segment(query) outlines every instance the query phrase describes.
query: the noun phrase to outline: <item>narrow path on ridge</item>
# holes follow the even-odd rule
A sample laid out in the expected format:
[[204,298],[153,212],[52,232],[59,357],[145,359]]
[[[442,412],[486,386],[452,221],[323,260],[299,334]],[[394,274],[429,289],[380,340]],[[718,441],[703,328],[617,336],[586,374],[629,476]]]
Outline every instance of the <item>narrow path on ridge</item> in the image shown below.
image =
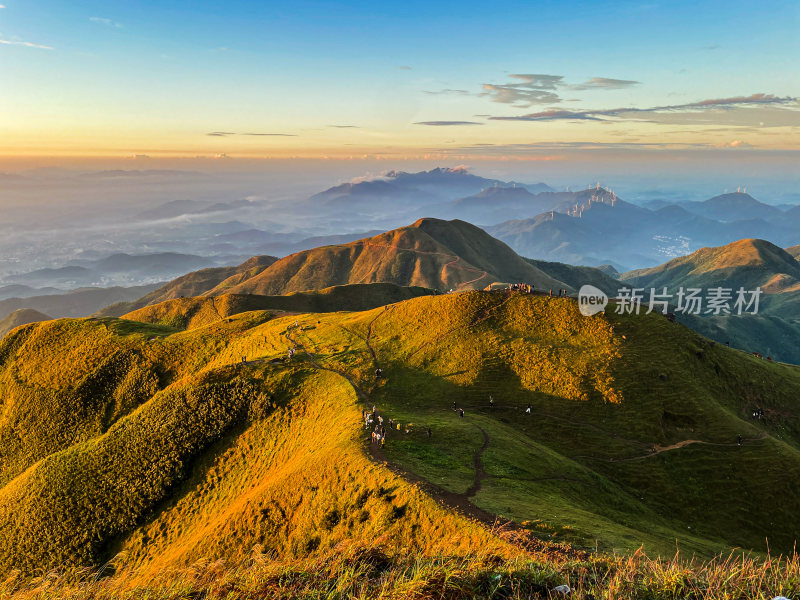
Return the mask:
[[474,497],[481,489],[482,485],[482,481],[488,477],[488,475],[484,469],[481,458],[484,452],[489,446],[491,439],[488,433],[482,428],[482,427],[477,426],[483,435],[484,439],[484,442],[481,448],[474,454],[475,478],[473,484],[468,488],[464,494],[465,497],[470,498]]

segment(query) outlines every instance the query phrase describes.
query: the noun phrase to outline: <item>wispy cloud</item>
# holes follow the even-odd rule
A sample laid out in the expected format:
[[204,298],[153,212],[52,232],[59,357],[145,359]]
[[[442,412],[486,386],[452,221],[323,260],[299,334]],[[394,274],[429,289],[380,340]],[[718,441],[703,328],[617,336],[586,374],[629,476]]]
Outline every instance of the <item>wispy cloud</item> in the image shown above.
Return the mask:
[[632,86],[639,85],[640,81],[618,79],[599,77],[594,77],[581,84],[575,84],[567,86],[569,89],[576,90],[606,89],[611,90],[628,88]]
[[562,75],[524,73],[509,74],[511,81],[506,83],[482,83],[482,91],[475,94],[464,89],[446,89],[424,92],[430,94],[474,95],[487,97],[494,102],[513,105],[519,108],[525,108],[535,105],[560,103],[562,99],[559,94],[559,90],[615,90],[628,88],[632,86],[639,85],[639,81],[601,77],[593,77],[581,83],[571,84],[565,81]]
[[26,41],[14,40],[10,40],[4,39],[0,34],[0,45],[19,46],[45,50],[53,50],[53,47],[41,44]]
[[555,91],[563,83],[563,76],[543,74],[511,74],[510,77],[516,81],[511,83],[501,84],[486,83],[482,85],[483,92],[478,95],[487,96],[494,102],[512,104],[518,107],[527,107],[537,104],[546,104],[559,102],[560,98]]
[[100,17],[91,17],[88,19],[92,22],[100,24],[108,27],[115,28],[122,28],[121,24],[112,20],[112,19]]
[[431,95],[471,95],[467,90],[446,88],[441,90],[431,91],[425,90],[424,93]]
[[356,128],[360,128],[359,126],[353,125],[337,125],[333,124],[335,125],[328,125],[328,127],[335,128],[343,129]]
[[470,121],[426,121],[422,122],[415,122],[414,125],[439,126],[450,126],[473,125],[483,125],[483,123],[474,122]]
[[725,111],[739,108],[773,106],[789,106],[794,105],[791,110],[797,110],[797,98],[789,97],[780,97],[770,94],[761,93],[747,96],[711,99],[689,103],[642,108],[629,107],[609,109],[563,110],[551,109],[544,111],[517,116],[493,116],[489,120],[522,121],[545,121],[566,120],[579,121],[583,120],[596,121],[619,120],[660,120],[659,117],[673,113],[686,113],[710,111]]
[[400,70],[412,70],[412,67],[408,66],[398,66],[397,69]]
[[224,137],[240,135],[245,136],[257,136],[280,137],[296,137],[298,134],[278,133],[261,133],[251,132],[241,133],[222,131],[216,131],[205,134],[208,136],[217,137]]

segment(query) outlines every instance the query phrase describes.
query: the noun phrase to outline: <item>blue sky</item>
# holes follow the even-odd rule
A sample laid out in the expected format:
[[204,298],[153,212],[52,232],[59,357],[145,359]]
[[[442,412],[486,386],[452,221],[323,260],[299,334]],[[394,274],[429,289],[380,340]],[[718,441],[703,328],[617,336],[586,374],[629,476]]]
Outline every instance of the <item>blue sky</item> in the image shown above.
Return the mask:
[[[528,151],[537,156],[553,155],[558,144],[588,142],[607,145],[654,144],[800,150],[797,97],[800,93],[800,5],[796,2],[549,2],[503,3],[451,2],[205,2],[0,0],[0,133],[7,140],[3,152],[25,154],[223,153],[240,155],[464,152]],[[713,99],[741,99],[713,106],[698,104]],[[559,80],[526,79],[514,75],[548,75]],[[629,107],[652,112],[625,115],[618,110]]]

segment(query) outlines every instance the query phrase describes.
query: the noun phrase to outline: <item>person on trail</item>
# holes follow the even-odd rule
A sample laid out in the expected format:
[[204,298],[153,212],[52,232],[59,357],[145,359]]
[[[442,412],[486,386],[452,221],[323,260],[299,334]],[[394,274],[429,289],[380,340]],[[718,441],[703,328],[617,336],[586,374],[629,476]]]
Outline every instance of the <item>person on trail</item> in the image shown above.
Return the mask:
[[427,427],[426,434],[427,432],[427,437],[430,439],[432,436],[432,432],[430,428],[431,427]]
[[379,423],[382,425],[383,423],[383,417],[379,415],[378,418]]
[[489,401],[490,407],[491,408],[495,407],[494,406],[494,401],[492,396],[490,395]]
[[526,410],[526,414],[531,414],[532,408],[530,402],[527,406]]
[[743,439],[740,433],[738,436],[738,445],[741,446],[742,446],[743,442]]
[[384,448],[385,444],[385,437],[381,437],[380,442],[380,447],[383,448]]
[[454,400],[452,407],[452,408],[455,412],[457,409],[457,404]]
[[383,435],[385,436],[386,429],[385,428],[383,425],[381,425],[380,430],[381,435]]
[[401,429],[401,423],[399,422],[397,422],[396,427],[396,428],[399,432]]
[[552,288],[550,288],[549,291],[549,296],[552,296]]
[[381,378],[383,372],[381,368],[377,368],[379,369],[376,369],[375,374],[376,379]]
[[461,408],[459,410],[459,416],[463,418],[464,416],[464,410],[465,409]]
[[391,427],[393,424],[393,420],[394,419],[390,418],[388,420],[388,425]]

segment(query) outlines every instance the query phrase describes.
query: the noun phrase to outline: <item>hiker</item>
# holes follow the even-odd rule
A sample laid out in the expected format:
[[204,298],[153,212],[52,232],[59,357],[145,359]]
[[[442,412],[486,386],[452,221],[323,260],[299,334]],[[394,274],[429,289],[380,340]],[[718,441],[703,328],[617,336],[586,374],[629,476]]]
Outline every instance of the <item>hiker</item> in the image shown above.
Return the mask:
[[743,442],[743,439],[741,435],[739,433],[738,438],[738,445],[741,446],[742,446]]
[[457,409],[457,404],[454,400],[452,407],[452,408],[455,412]]
[[386,430],[384,426],[381,425],[380,430],[381,435],[385,436],[385,434]]
[[379,415],[378,418],[379,423],[382,425],[383,423],[383,417]]
[[550,288],[549,291],[549,296],[553,297],[552,296],[552,288]]
[[464,409],[462,408],[460,409],[459,410],[459,415],[462,419],[464,416]]
[[492,396],[490,395],[489,401],[490,407],[491,408],[495,407],[494,406],[494,401]]
[[532,408],[530,402],[527,406],[526,410],[526,414],[531,414]]
[[426,432],[429,439],[432,437],[432,432],[430,428],[431,427],[427,427]]
[[380,442],[380,447],[383,448],[384,448],[385,444],[385,437],[381,437]]
[[383,369],[380,368],[376,369],[375,374],[376,379],[377,379],[382,377],[382,370]]
[[393,424],[393,420],[394,419],[390,418],[388,420],[388,425],[391,427]]

